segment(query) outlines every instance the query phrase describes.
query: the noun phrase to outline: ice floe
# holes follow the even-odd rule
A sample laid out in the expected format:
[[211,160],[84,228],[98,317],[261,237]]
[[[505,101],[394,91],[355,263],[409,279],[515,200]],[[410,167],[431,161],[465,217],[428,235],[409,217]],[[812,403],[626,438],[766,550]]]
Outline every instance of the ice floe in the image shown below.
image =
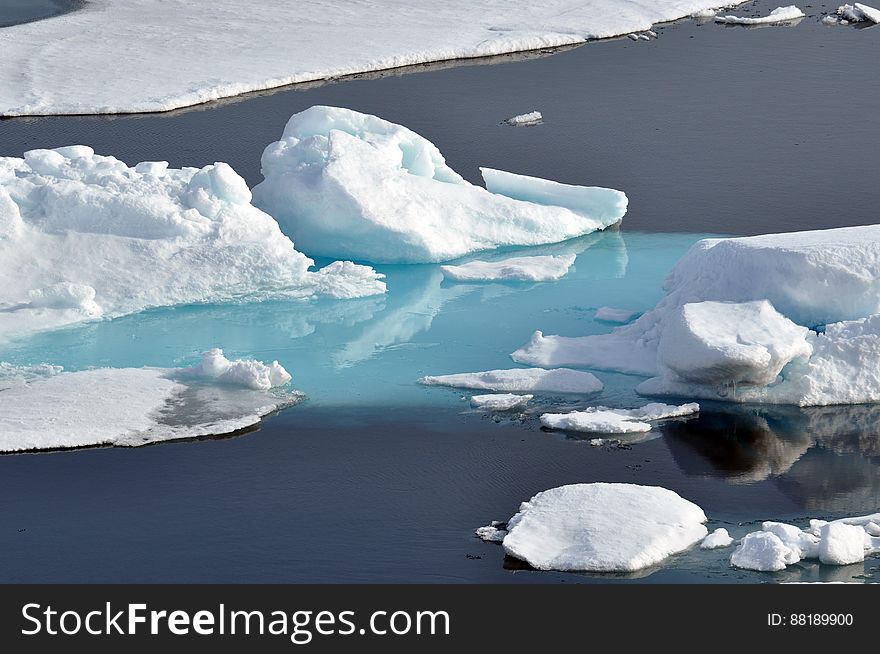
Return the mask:
[[880,553],[880,538],[874,532],[880,520],[880,513],[864,516],[844,518],[829,522],[821,520],[810,520],[810,527],[804,530],[789,524],[769,521],[763,523],[761,531],[748,533],[741,541],[731,558],[731,564],[736,567],[760,571],[779,571],[802,560],[818,559],[822,563],[828,565],[847,565],[863,561],[866,555]]
[[602,390],[603,385],[592,373],[568,369],[517,368],[501,370],[422,377],[419,382],[425,385],[436,385],[470,389],[516,393],[527,392],[570,393],[592,393]]
[[71,448],[103,445],[134,446],[166,440],[226,434],[254,426],[264,416],[299,400],[301,394],[282,388],[291,377],[276,361],[269,365],[249,360],[227,360],[219,349],[204,354],[201,364],[190,368],[105,368],[68,372],[49,366],[32,367],[0,366],[0,452]]
[[772,10],[768,16],[756,17],[740,17],[732,15],[716,15],[714,21],[722,23],[744,25],[768,25],[789,22],[803,18],[806,15],[796,5],[790,5]]
[[620,221],[626,211],[627,199],[623,192],[605,188],[573,186],[501,171],[481,169],[487,188],[472,185],[448,166],[436,146],[410,129],[367,114],[337,107],[315,106],[291,116],[280,140],[267,146],[261,160],[264,180],[254,188],[254,204],[277,218],[282,228],[307,254],[378,262],[415,263],[448,261],[471,253],[503,246],[551,244],[602,229]]
[[725,548],[731,545],[734,541],[725,528],[717,528],[710,534],[704,538],[700,544],[700,548],[706,550]]
[[3,29],[3,65],[0,69],[0,115],[109,113],[162,111],[289,84],[430,62],[550,48],[649,29],[654,23],[678,19],[703,8],[718,4],[718,0],[551,0],[539,3],[523,0],[492,0],[476,4],[468,0],[448,0],[413,3],[407,0],[372,0],[355,3],[340,3],[329,0],[289,3],[266,0],[252,0],[243,12],[241,3],[230,0],[196,0],[169,2],[162,0],[91,0],[76,11],[45,20]]
[[625,324],[630,322],[637,317],[641,313],[638,311],[609,307],[601,307],[596,310],[594,318],[601,321],[612,323]]
[[487,542],[501,542],[508,533],[503,523],[497,521],[493,521],[489,525],[475,529],[475,535],[479,538]]
[[614,409],[602,406],[592,407],[584,410],[565,413],[546,413],[540,416],[540,421],[543,426],[554,429],[596,433],[617,434],[647,432],[653,427],[649,422],[692,415],[699,411],[699,404],[691,403],[678,406],[659,403],[651,403],[637,409]]
[[[875,23],[880,23],[880,10],[870,6],[860,3],[846,4],[839,7],[836,12],[839,19],[848,23],[855,23],[867,21]],[[826,16],[826,18],[835,18],[832,16]]]
[[699,507],[664,488],[629,484],[591,483],[563,486],[543,491],[521,505],[518,513],[507,523],[505,535],[496,523],[478,535],[501,541],[506,553],[541,570],[612,572],[636,571],[659,563],[671,555],[682,551],[701,541],[707,534],[705,513]]
[[470,401],[471,407],[492,411],[508,411],[525,406],[534,396],[530,394],[522,394],[500,393],[498,394],[475,395],[471,397]]
[[536,125],[543,122],[543,117],[540,111],[534,111],[527,113],[514,116],[505,120],[504,123],[514,126],[523,126]]
[[469,282],[504,281],[526,281],[537,282],[558,280],[566,274],[576,259],[576,255],[547,255],[545,256],[531,256],[511,257],[503,260],[493,261],[476,260],[456,265],[447,265],[441,266],[444,276],[453,280]]
[[880,225],[807,232],[700,241],[676,264],[664,283],[667,294],[653,310],[608,334],[580,337],[546,336],[538,330],[530,341],[511,355],[516,362],[546,367],[573,366],[613,370],[653,377],[636,387],[641,394],[652,396],[675,396],[804,406],[880,402],[880,284]]
[[372,268],[340,261],[312,272],[313,261],[295,249],[273,218],[250,204],[251,194],[243,179],[224,162],[197,168],[170,169],[165,162],[144,162],[132,168],[111,156],[99,156],[86,146],[70,146],[51,150],[31,150],[22,158],[0,157],[0,325],[0,339],[20,332],[49,328],[102,316],[113,317],[156,306],[249,298],[326,296],[342,298],[384,293],[385,284]]

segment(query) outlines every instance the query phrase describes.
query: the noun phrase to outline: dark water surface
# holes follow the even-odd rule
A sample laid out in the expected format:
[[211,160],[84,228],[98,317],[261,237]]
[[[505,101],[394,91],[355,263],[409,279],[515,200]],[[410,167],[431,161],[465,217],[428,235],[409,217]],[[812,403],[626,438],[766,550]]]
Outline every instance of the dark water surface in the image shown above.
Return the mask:
[[81,0],[0,0],[0,28],[45,19],[57,15],[75,10],[85,3]]
[[[448,406],[365,406],[342,408],[309,402],[269,419],[259,432],[232,439],[174,443],[138,449],[108,449],[0,457],[0,547],[4,560],[0,581],[215,581],[566,582],[613,581],[631,578],[506,570],[500,548],[474,539],[473,528],[507,518],[535,492],[566,483],[613,480],[665,486],[702,506],[713,523],[740,537],[764,518],[792,521],[880,510],[880,408],[784,409],[704,405],[699,418],[663,425],[660,438],[628,447],[598,446],[510,419],[494,420]],[[626,190],[631,202],[623,230],[750,233],[874,223],[880,152],[872,131],[880,111],[880,88],[870,72],[880,53],[880,30],[818,25],[818,13],[837,6],[814,4],[798,26],[761,29],[728,28],[685,22],[659,29],[660,39],[648,43],[617,39],[514,63],[457,67],[280,91],[163,115],[0,120],[0,155],[18,156],[26,149],[84,143],[129,162],[168,159],[174,167],[228,161],[253,185],[259,181],[259,157],[266,144],[279,137],[288,115],[315,104],[345,105],[404,124],[436,142],[454,168],[476,182],[479,164],[571,182],[610,186]],[[803,563],[777,575],[731,570],[728,550],[690,552],[633,579],[649,582],[740,582],[877,579],[880,558],[840,569]],[[544,125],[520,129],[499,125],[501,119],[535,109],[544,112]],[[759,3],[762,14],[777,5]]]

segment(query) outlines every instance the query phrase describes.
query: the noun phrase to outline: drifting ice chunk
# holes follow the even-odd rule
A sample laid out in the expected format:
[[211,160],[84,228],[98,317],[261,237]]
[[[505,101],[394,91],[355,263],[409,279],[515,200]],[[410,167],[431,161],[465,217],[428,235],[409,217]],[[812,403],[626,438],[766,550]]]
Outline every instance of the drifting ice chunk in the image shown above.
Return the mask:
[[529,394],[523,395],[505,393],[503,394],[475,395],[471,397],[470,401],[471,407],[494,411],[507,411],[521,407],[528,403],[534,396]]
[[658,563],[671,555],[684,550],[703,539],[707,532],[704,524],[706,517],[701,508],[664,488],[626,484],[592,483],[568,485],[541,492],[520,506],[520,510],[507,524],[508,533],[503,540],[504,551],[540,570],[585,571],[635,571]]
[[699,412],[699,405],[694,403],[677,406],[658,403],[652,403],[636,409],[612,409],[605,407],[592,407],[585,410],[561,414],[546,413],[539,417],[543,426],[554,429],[599,433],[636,433],[650,431],[651,425],[646,422],[690,415]]
[[594,319],[606,322],[624,324],[630,322],[640,314],[640,312],[631,310],[608,307],[601,307],[596,311]]
[[460,281],[527,281],[538,282],[558,280],[566,274],[576,259],[576,255],[549,255],[545,256],[536,256],[514,257],[498,261],[472,261],[457,265],[445,265],[440,267],[445,277]]
[[482,540],[488,542],[502,542],[508,532],[505,528],[501,527],[502,523],[494,521],[489,525],[475,529],[476,536]]
[[621,191],[573,186],[483,168],[488,191],[469,183],[447,166],[437,147],[411,130],[376,117],[341,108],[316,106],[290,117],[280,141],[268,145],[262,156],[263,181],[254,190],[254,204],[275,216],[289,236],[308,254],[383,262],[416,263],[444,261],[502,246],[547,244],[562,241],[604,228],[619,221],[626,211],[626,197]]
[[[200,367],[186,369],[148,368],[112,368],[36,375],[26,368],[18,380],[15,368],[5,366],[0,394],[0,452],[82,447],[100,445],[135,446],[158,441],[230,433],[257,424],[263,416],[299,400],[302,396],[295,392],[278,389],[269,390],[262,382],[262,374],[222,378],[222,385],[216,385],[210,362],[216,362],[216,351],[208,352]],[[274,369],[254,361],[230,361],[223,359],[230,370]],[[290,376],[278,374],[284,369],[278,366],[268,383],[274,386]]]
[[820,562],[833,565],[846,565],[863,561],[865,554],[865,530],[857,526],[836,522],[825,525],[822,529],[818,555]]
[[731,15],[721,16],[716,16],[714,21],[722,23],[746,25],[762,25],[775,24],[793,21],[804,17],[805,15],[798,7],[792,5],[784,7],[779,7],[773,10],[768,16],[760,17],[739,17]]
[[603,385],[592,373],[567,369],[512,369],[422,377],[419,382],[426,385],[437,385],[480,390],[510,392],[591,393],[602,390]]
[[538,111],[532,111],[532,112],[515,116],[507,119],[504,122],[510,125],[517,126],[522,126],[540,124],[543,120],[543,115]]
[[71,146],[52,150],[31,150],[20,158],[0,157],[0,304],[0,341],[11,334],[61,325],[101,316],[113,317],[156,306],[257,297],[305,297],[315,295],[351,297],[384,293],[384,284],[373,269],[348,263],[335,263],[317,272],[308,271],[314,261],[297,251],[272,218],[251,205],[248,185],[227,164],[219,163],[201,168],[168,169],[164,161],[130,167],[113,157],[96,155],[87,146]]
[[791,550],[775,533],[761,531],[747,534],[742,540],[740,544],[731,557],[731,565],[740,568],[758,571],[779,571],[785,569],[791,560]]
[[283,385],[291,381],[291,375],[275,360],[269,365],[253,360],[240,360],[231,361],[223,355],[223,349],[215,348],[204,353],[202,360],[199,364],[181,371],[182,376],[188,374],[226,384],[237,385],[258,390],[264,390]]
[[796,358],[807,358],[813,351],[806,337],[809,330],[795,324],[777,312],[769,302],[726,303],[708,301],[696,303],[688,303],[666,316],[663,335],[658,348],[659,364],[676,378],[687,382],[709,384],[722,380],[726,383],[765,385],[774,382],[784,366]]
[[837,15],[849,22],[857,22],[870,21],[876,23],[880,23],[880,10],[861,3],[854,3],[853,5],[847,4],[840,6],[837,10]]
[[725,528],[717,528],[717,529],[703,539],[703,540],[700,544],[700,548],[706,550],[724,548],[730,546],[734,540]]

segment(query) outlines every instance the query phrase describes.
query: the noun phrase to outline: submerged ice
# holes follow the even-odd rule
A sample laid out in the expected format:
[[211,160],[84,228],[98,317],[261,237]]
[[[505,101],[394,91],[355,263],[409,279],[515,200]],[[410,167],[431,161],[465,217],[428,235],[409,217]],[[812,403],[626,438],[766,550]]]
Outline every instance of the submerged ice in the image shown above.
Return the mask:
[[247,185],[228,164],[218,163],[200,168],[169,169],[166,162],[143,162],[132,168],[111,156],[100,156],[87,146],[70,146],[49,150],[31,150],[22,158],[0,157],[0,335],[0,339],[26,331],[55,327],[101,316],[114,317],[151,307],[252,298],[324,296],[346,298],[383,293],[386,287],[374,269],[340,261],[312,272],[313,261],[297,250],[273,218],[253,206]]
[[261,160],[264,180],[254,188],[254,204],[278,219],[284,231],[309,255],[390,263],[421,263],[447,261],[478,251],[505,246],[522,246],[554,243],[603,229],[621,220],[628,204],[624,193],[605,188],[573,186],[486,168],[481,169],[487,188],[472,185],[449,167],[436,145],[407,128],[368,114],[335,107],[315,106],[291,116],[280,140],[267,146]]
[[435,385],[471,389],[517,393],[523,392],[578,393],[587,394],[602,390],[603,384],[590,372],[565,369],[516,368],[518,369],[495,370],[471,373],[464,373],[422,377],[419,382],[425,385]]

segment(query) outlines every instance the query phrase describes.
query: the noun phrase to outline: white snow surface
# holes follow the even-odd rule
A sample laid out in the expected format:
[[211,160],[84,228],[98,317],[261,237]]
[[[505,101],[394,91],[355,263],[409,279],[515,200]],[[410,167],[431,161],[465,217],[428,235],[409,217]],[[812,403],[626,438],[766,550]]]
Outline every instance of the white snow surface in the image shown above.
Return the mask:
[[528,113],[514,116],[505,120],[504,122],[510,125],[517,126],[531,125],[539,123],[543,121],[543,117],[540,111],[533,111]]
[[790,5],[772,10],[768,16],[756,17],[740,17],[732,15],[721,15],[714,17],[716,22],[731,24],[750,25],[764,25],[788,22],[802,18],[806,15],[796,5]]
[[747,534],[731,557],[731,564],[740,568],[762,571],[778,571],[801,560],[818,559],[821,563],[829,565],[846,565],[863,561],[866,555],[880,553],[880,538],[872,534],[873,528],[880,519],[880,512],[871,515],[843,518],[829,522],[822,520],[810,520],[810,528],[803,530],[793,525],[771,521],[763,522],[761,531]]
[[[16,368],[8,364],[0,365],[0,452],[54,449],[103,445],[136,446],[164,440],[226,434],[255,425],[267,414],[296,402],[301,394],[276,387],[285,385],[291,378],[277,362],[267,366],[257,361],[224,359],[221,350],[213,350],[204,354],[201,364],[192,368],[106,368],[69,372],[50,366]],[[238,371],[231,375],[215,375],[217,368]]]
[[625,324],[630,322],[640,314],[640,312],[632,310],[609,307],[601,307],[596,310],[594,318],[605,322]]
[[[612,370],[654,377],[637,386],[640,393],[651,396],[671,396],[807,406],[818,405],[872,403],[880,399],[880,225],[729,239],[707,239],[696,243],[671,271],[664,284],[667,294],[650,312],[608,334],[580,337],[561,337],[535,332],[530,341],[511,355],[516,362],[546,367],[571,366]],[[805,329],[824,326],[820,334]]]
[[526,392],[591,393],[602,390],[603,385],[592,373],[568,369],[517,368],[500,370],[432,376],[425,376],[418,381],[422,384],[446,386],[469,389],[518,393]]
[[734,541],[725,528],[717,528],[712,533],[705,537],[700,544],[700,548],[706,550],[724,548],[730,546]]
[[518,0],[489,0],[476,4],[467,0],[428,0],[416,3],[403,0],[360,0],[356,2],[251,0],[246,11],[234,0],[91,0],[79,10],[50,19],[4,28],[0,36],[3,65],[0,69],[0,115],[75,114],[162,111],[289,84],[435,61],[493,55],[572,44],[649,29],[654,23],[673,20],[716,4],[718,0],[553,0],[537,3]]
[[22,158],[0,157],[0,317],[0,340],[15,334],[101,317],[113,317],[157,306],[248,298],[328,296],[353,297],[383,293],[386,286],[374,269],[341,261],[311,272],[313,261],[297,250],[272,217],[250,205],[251,194],[243,179],[227,164],[217,163],[201,168],[169,169],[166,162],[144,162],[132,168],[111,156],[96,155],[87,145],[27,151]]
[[488,542],[502,542],[505,537],[508,533],[506,529],[501,527],[499,521],[494,521],[489,525],[475,529],[475,535],[482,540]]
[[267,146],[261,158],[263,181],[254,188],[254,204],[275,217],[299,248],[311,255],[390,263],[423,263],[447,261],[500,246],[524,246],[554,243],[602,229],[620,221],[626,211],[627,197],[620,191],[595,187],[574,186],[491,169],[482,168],[486,189],[469,183],[448,166],[436,145],[405,127],[368,114],[336,107],[314,106],[290,117],[280,140]]
[[591,483],[562,486],[541,492],[522,504],[517,514],[510,519],[502,544],[506,553],[525,561],[538,570],[624,572],[635,571],[660,563],[670,555],[683,551],[706,537],[706,516],[699,507],[665,488],[627,484]]
[[523,281],[540,282],[557,280],[567,274],[577,255],[568,254],[564,255],[550,255],[513,257],[496,261],[475,260],[460,264],[440,266],[445,277],[453,280],[470,282],[507,281]]
[[699,412],[699,404],[693,403],[678,406],[659,403],[651,403],[635,409],[616,409],[600,406],[588,408],[584,410],[565,413],[547,413],[540,416],[540,421],[543,426],[553,429],[612,434],[617,433],[635,433],[651,431],[652,426],[648,422],[691,415]]
[[839,7],[836,12],[841,18],[849,22],[859,22],[870,21],[876,23],[880,23],[880,10],[870,6],[860,3],[846,4]]
[[496,394],[475,395],[471,397],[470,401],[471,407],[492,411],[507,411],[522,407],[530,401],[534,396],[530,394],[519,395],[521,394],[500,393]]

